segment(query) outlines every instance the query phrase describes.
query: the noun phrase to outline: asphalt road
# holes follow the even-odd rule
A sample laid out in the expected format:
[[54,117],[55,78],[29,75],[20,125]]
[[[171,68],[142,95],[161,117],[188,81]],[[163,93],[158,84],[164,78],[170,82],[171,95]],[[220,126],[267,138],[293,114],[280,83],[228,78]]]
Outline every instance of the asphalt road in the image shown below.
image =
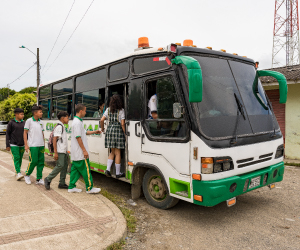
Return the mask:
[[[187,202],[181,201],[174,207],[168,210],[160,210],[150,206],[143,197],[136,201],[137,206],[132,207],[138,220],[136,233],[128,233],[127,243],[124,249],[300,249],[300,167],[293,167],[287,166],[285,171],[284,180],[276,185],[276,188],[272,190],[266,187],[245,194],[238,197],[236,206],[228,208],[225,203],[209,208],[198,206]],[[126,199],[130,199],[130,184],[121,182],[97,173],[93,173],[93,177],[95,185],[106,189],[112,193],[122,196]],[[0,135],[0,148],[4,147],[4,136]]]

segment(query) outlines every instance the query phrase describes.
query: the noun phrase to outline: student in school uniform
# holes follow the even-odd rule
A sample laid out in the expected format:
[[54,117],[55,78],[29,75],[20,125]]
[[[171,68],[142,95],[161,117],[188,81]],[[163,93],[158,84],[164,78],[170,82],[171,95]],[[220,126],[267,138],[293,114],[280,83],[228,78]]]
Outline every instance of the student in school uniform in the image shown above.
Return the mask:
[[31,118],[27,119],[25,124],[24,131],[24,137],[25,151],[29,153],[29,163],[27,169],[25,173],[25,184],[31,184],[30,176],[36,166],[37,170],[36,177],[36,185],[44,185],[44,182],[42,178],[42,174],[44,166],[44,151],[45,151],[43,122],[40,120],[43,114],[42,107],[35,104],[32,108],[32,112],[33,116]]
[[85,105],[81,104],[77,104],[75,108],[76,114],[74,118],[72,123],[71,142],[71,155],[72,165],[70,177],[70,181],[69,185],[68,192],[72,193],[77,192],[82,192],[81,189],[76,188],[76,183],[81,175],[85,181],[86,189],[86,193],[90,194],[99,193],[102,189],[93,187],[93,181],[90,168],[89,159],[89,151],[87,139],[87,135],[98,134],[102,133],[99,131],[85,131],[84,126],[82,119],[86,114],[86,109]]
[[125,177],[125,174],[120,172],[121,166],[121,149],[125,149],[125,113],[123,107],[123,103],[121,97],[118,95],[113,95],[110,100],[109,108],[107,108],[102,118],[100,123],[102,132],[104,132],[104,123],[105,119],[109,119],[109,124],[105,136],[105,148],[110,148],[111,152],[108,158],[107,165],[107,169],[105,172],[106,176],[111,177],[111,167],[114,159],[115,160],[116,174],[116,178]]
[[21,168],[23,155],[25,150],[24,147],[24,142],[23,138],[24,128],[25,122],[23,121],[24,117],[24,110],[20,108],[16,108],[14,111],[15,117],[9,122],[7,126],[6,137],[6,150],[11,152],[14,163],[15,170],[16,174],[16,180],[20,180],[25,177],[21,174]]
[[48,191],[50,188],[50,184],[53,179],[60,173],[60,179],[59,183],[58,188],[63,189],[68,189],[68,185],[65,182],[67,172],[68,164],[68,153],[67,155],[68,147],[68,142],[67,133],[64,126],[66,124],[68,124],[69,120],[69,114],[65,111],[60,111],[57,116],[59,120],[53,132],[53,142],[54,154],[54,158],[56,162],[56,165],[50,174],[44,179],[45,187]]

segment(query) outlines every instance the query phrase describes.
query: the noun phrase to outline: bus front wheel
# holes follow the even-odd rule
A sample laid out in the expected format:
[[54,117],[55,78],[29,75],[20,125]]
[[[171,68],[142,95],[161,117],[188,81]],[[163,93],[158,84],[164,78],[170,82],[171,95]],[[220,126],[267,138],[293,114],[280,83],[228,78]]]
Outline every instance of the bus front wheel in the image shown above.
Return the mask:
[[149,204],[157,208],[163,209],[167,209],[172,207],[176,205],[177,204],[179,200],[169,195],[167,187],[159,173],[158,173],[153,169],[149,169],[145,174],[143,180],[143,189],[144,195]]

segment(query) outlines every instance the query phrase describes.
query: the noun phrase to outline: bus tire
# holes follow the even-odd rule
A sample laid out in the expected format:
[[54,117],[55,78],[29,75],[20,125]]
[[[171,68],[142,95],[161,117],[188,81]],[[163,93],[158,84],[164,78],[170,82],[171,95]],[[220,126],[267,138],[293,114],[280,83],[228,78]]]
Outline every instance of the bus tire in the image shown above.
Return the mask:
[[143,192],[145,197],[147,201],[150,205],[160,209],[168,209],[176,205],[177,204],[179,200],[169,195],[168,189],[163,180],[162,176],[153,169],[149,169],[145,174],[143,178]]

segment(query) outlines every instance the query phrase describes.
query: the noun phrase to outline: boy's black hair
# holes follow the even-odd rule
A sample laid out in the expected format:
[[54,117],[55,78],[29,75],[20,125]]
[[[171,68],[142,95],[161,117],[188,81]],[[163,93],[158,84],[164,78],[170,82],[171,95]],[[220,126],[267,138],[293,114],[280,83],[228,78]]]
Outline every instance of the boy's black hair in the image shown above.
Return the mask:
[[77,104],[75,108],[76,113],[78,113],[82,110],[84,110],[86,106],[84,104],[80,103],[81,104]]
[[20,108],[16,108],[14,111],[14,114],[24,113],[24,110]]
[[42,110],[42,106],[35,104],[34,104],[32,108],[32,113],[34,114],[36,111],[41,110]]
[[102,106],[104,103],[104,101],[103,100],[99,100],[99,102],[98,106]]
[[63,117],[67,117],[70,115],[65,111],[60,111],[57,116],[57,117],[59,120]]

